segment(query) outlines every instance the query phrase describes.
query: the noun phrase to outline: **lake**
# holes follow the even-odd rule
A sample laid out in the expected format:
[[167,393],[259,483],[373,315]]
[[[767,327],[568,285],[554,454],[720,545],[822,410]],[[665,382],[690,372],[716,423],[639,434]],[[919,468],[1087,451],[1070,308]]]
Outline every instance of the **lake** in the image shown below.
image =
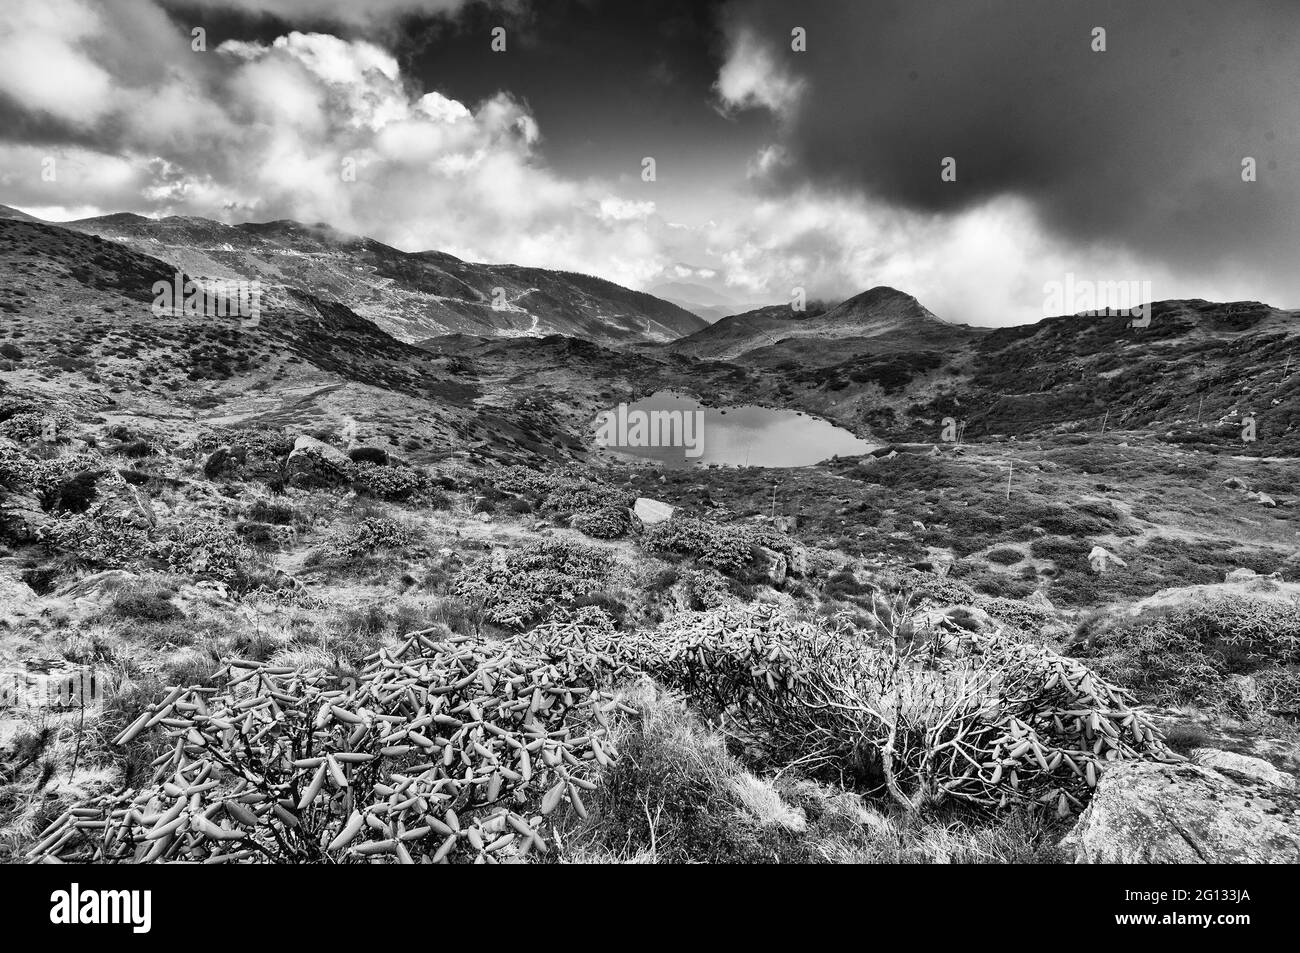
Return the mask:
[[668,467],[719,465],[780,468],[809,466],[834,457],[866,454],[878,447],[827,421],[796,411],[749,406],[710,408],[692,398],[665,391],[602,413],[594,423],[596,444],[616,456],[653,460]]

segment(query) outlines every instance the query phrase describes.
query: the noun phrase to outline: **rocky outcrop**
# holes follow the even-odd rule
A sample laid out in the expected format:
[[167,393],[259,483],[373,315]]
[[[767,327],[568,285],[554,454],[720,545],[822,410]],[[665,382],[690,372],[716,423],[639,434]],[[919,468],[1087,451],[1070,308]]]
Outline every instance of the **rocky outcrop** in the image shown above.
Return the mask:
[[34,494],[27,492],[8,492],[0,491],[0,537],[15,543],[26,544],[38,541],[42,529],[51,524],[52,518],[42,510],[40,503]]
[[1088,557],[1089,563],[1093,571],[1100,574],[1106,572],[1115,567],[1127,567],[1127,562],[1100,546],[1094,546]]
[[290,486],[306,488],[336,485],[343,480],[351,465],[351,461],[343,451],[314,437],[304,435],[298,437],[285,463],[286,480]]
[[650,498],[641,497],[636,499],[633,509],[634,514],[644,525],[650,525],[666,521],[672,517],[675,507]]
[[1300,863],[1300,795],[1293,789],[1228,769],[1214,769],[1194,763],[1117,762],[1102,776],[1091,803],[1061,846],[1077,863],[1159,863],[1224,864]]
[[784,585],[788,574],[789,562],[786,556],[766,547],[758,547],[758,555],[763,570],[767,575],[769,584],[775,588]]
[[1260,781],[1286,788],[1293,789],[1297,786],[1296,778],[1284,772],[1265,760],[1215,748],[1197,748],[1190,752],[1192,762],[1225,775],[1229,778]]

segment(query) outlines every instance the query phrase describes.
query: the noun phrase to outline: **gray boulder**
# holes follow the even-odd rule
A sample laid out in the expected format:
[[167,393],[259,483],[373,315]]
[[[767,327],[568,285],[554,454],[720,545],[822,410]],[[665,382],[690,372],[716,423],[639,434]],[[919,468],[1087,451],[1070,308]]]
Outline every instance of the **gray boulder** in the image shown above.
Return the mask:
[[342,450],[308,435],[298,436],[285,464],[286,480],[291,486],[303,488],[332,485],[341,481],[351,467],[351,460]]
[[764,570],[767,574],[769,584],[775,587],[780,587],[785,583],[788,573],[789,564],[786,556],[766,547],[758,547],[758,554],[763,563]]
[[1117,762],[1110,765],[1100,781],[1092,801],[1060,846],[1078,863],[1256,864],[1263,863],[1300,863],[1300,795],[1291,789],[1244,775],[1232,775],[1194,763]]
[[1194,763],[1218,772],[1234,779],[1256,780],[1290,789],[1296,788],[1297,782],[1295,777],[1282,771],[1270,763],[1262,759],[1214,748],[1198,748],[1190,751],[1190,759]]

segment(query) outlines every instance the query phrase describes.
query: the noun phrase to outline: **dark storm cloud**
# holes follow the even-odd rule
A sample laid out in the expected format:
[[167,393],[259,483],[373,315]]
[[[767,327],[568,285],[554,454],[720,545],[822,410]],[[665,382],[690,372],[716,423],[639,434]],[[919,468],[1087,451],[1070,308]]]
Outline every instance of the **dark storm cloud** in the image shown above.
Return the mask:
[[[1184,268],[1234,259],[1278,274],[1296,272],[1300,239],[1300,4],[1293,0],[1158,0],[1099,2],[1052,0],[940,3],[917,0],[865,0],[857,3],[746,1],[730,4],[723,15],[733,42],[747,33],[774,52],[777,65],[805,83],[801,100],[784,127],[783,143],[790,160],[777,187],[796,180],[855,187],[903,208],[940,213],[955,212],[996,195],[1017,194],[1032,200],[1050,229],[1079,243],[1120,243]],[[1241,181],[1241,161],[1248,155],[1257,159],[1259,182],[1248,186]],[[808,52],[790,52],[790,30],[797,25],[808,30]],[[957,182],[941,182],[939,161],[948,155],[957,159]],[[1106,52],[1091,50],[1093,27],[1106,29]]]

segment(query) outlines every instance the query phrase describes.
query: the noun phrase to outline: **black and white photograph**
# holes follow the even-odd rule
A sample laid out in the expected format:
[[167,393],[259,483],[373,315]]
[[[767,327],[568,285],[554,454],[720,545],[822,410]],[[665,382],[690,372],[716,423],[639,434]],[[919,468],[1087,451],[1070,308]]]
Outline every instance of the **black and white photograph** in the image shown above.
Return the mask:
[[855,865],[859,884],[958,884],[939,868],[998,864],[1019,886],[1045,912],[1069,895],[1103,928],[1207,929],[1223,941],[1265,921],[1266,865],[1300,863],[1300,10],[1297,0],[1,0],[0,5],[0,864],[35,893],[4,918],[124,937],[162,930],[197,885],[293,891],[252,868],[301,864],[304,880],[351,892],[449,881],[326,866],[547,865],[559,893],[582,865]]

